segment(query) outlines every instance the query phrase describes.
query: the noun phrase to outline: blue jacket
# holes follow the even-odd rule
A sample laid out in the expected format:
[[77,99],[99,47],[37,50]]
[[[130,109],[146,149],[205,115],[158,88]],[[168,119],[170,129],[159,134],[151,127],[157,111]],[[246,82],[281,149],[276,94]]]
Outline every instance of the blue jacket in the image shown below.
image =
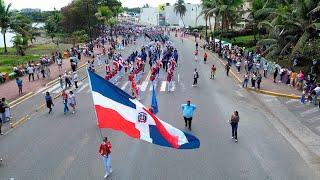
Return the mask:
[[196,110],[196,106],[194,104],[190,104],[189,106],[186,104],[182,104],[181,107],[183,112],[183,116],[187,118],[191,118],[193,116],[193,112]]
[[18,79],[20,80],[16,80],[16,83],[19,87],[22,86],[22,80]]

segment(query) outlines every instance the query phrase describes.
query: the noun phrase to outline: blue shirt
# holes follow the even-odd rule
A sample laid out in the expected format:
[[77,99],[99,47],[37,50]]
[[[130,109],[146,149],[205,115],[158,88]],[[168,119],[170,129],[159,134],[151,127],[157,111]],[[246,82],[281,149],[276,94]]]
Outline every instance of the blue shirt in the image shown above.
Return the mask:
[[183,116],[187,118],[191,118],[193,115],[194,110],[195,112],[196,106],[194,104],[190,104],[189,106],[186,104],[182,104],[181,107],[183,112]]
[[22,80],[18,79],[20,80],[16,80],[16,82],[19,87],[22,86]]

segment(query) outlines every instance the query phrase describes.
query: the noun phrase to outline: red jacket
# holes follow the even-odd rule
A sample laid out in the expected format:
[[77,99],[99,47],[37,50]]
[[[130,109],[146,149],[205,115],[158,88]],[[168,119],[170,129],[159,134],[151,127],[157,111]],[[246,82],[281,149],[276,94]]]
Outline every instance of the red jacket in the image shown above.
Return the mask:
[[112,146],[110,142],[106,142],[108,143],[104,143],[100,144],[99,151],[99,153],[103,156],[108,155],[112,152],[111,151]]

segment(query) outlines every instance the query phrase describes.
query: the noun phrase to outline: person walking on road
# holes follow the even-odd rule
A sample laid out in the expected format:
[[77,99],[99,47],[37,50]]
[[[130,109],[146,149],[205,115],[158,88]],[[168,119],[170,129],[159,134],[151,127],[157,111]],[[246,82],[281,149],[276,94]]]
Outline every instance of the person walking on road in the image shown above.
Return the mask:
[[10,113],[10,109],[9,104],[5,98],[2,98],[1,100],[2,104],[1,102],[0,105],[1,105],[3,109],[3,113],[2,116],[3,120],[1,121],[6,122],[10,121],[11,117]]
[[257,87],[260,91],[260,85],[262,81],[262,76],[258,71],[257,75],[256,80],[257,78],[256,83],[257,81]]
[[29,78],[29,83],[31,80],[31,76],[33,81],[34,81],[34,68],[30,63],[29,66],[28,65],[27,70]]
[[22,80],[18,78],[16,78],[16,83],[18,87],[19,95],[22,95],[23,91],[22,93],[22,88],[23,84]]
[[214,79],[215,78],[216,68],[214,64],[213,64],[211,68],[211,74],[210,79]]
[[63,100],[64,106],[64,112],[65,116],[66,114],[69,110],[68,105],[68,94],[64,91],[66,90],[63,90],[61,95]]
[[257,78],[256,73],[253,73],[251,79],[252,88],[254,88],[255,90],[256,86],[256,82]]
[[239,116],[238,111],[234,111],[234,112],[231,117],[230,123],[232,128],[232,139],[236,139],[235,140],[236,143],[238,140],[237,135],[237,131],[239,120],[240,119]]
[[196,107],[193,103],[192,105],[189,99],[187,102],[187,104],[182,104],[181,106],[183,114],[183,115],[185,122],[185,127],[188,127],[191,132],[191,126],[192,122],[193,114],[196,109]]
[[229,62],[225,65],[226,74],[228,77],[230,69],[231,66]]
[[46,92],[45,100],[46,102],[47,107],[49,110],[48,114],[49,112],[49,115],[52,111],[52,106],[54,106],[52,99],[52,98],[49,92]]
[[[3,121],[2,120],[2,116],[0,116],[0,135],[3,135],[2,131],[2,127]],[[0,105],[0,113],[2,113],[2,108]],[[1,105],[1,102],[0,104]]]
[[77,71],[73,72],[73,80],[76,90],[78,87],[78,83],[79,79],[77,73],[75,72]]
[[72,113],[73,115],[75,113],[76,105],[76,99],[74,94],[73,91],[71,91],[69,92],[68,101],[69,105],[71,106],[73,110]]
[[199,75],[197,69],[195,69],[193,76],[194,82],[193,80],[193,85],[191,86],[197,86],[198,82]]
[[107,137],[104,137],[104,139],[102,143],[101,143],[99,148],[99,152],[103,159],[104,168],[105,172],[104,178],[106,178],[112,173],[111,162],[111,150],[112,146],[110,142]]
[[204,63],[205,65],[208,57],[208,56],[207,52],[205,52],[204,57]]

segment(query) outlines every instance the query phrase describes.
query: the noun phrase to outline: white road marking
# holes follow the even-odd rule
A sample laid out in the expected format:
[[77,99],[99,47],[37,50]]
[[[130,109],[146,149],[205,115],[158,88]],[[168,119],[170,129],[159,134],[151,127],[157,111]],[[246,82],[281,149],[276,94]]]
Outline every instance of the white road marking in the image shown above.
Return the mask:
[[141,91],[146,91],[149,81],[143,81],[142,85],[141,86]]
[[313,107],[315,108],[309,109],[301,113],[300,114],[301,117],[305,117],[306,115],[311,114],[315,112],[318,112],[319,110],[319,108],[317,107]]
[[175,81],[173,81],[173,83],[171,91],[175,91],[176,85],[175,86]]
[[87,83],[85,84],[84,85],[80,87],[81,88],[77,90],[77,94],[78,93],[85,89],[89,84]]
[[126,90],[125,89],[129,83],[129,81],[127,81],[121,88],[122,90]]
[[45,87],[41,88],[34,94],[37,94],[45,90],[47,88]]
[[160,89],[161,92],[166,91],[166,89],[167,81],[162,81]]
[[299,101],[300,100],[294,99],[290,99],[292,100],[288,100],[288,101],[284,103],[288,104],[295,103]]
[[244,96],[241,92],[237,91],[236,90],[236,94],[241,97],[245,97]]
[[47,92],[51,92],[57,89],[58,88],[60,88],[60,84],[55,84],[55,85],[43,92],[41,93],[45,94]]

